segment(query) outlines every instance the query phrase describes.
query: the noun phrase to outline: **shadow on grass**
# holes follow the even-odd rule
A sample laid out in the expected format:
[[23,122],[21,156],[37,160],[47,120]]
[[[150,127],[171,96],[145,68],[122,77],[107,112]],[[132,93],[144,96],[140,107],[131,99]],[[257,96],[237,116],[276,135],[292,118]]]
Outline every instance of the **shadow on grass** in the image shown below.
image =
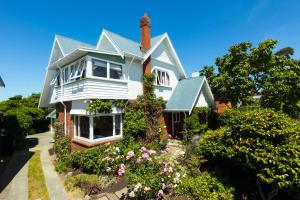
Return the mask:
[[10,159],[8,165],[6,162],[6,169],[0,172],[0,194],[6,187],[13,179],[28,161],[33,155],[35,153],[28,150],[34,147],[39,144],[39,142],[38,138],[26,138],[25,141],[25,148],[21,150],[15,152],[11,158]]

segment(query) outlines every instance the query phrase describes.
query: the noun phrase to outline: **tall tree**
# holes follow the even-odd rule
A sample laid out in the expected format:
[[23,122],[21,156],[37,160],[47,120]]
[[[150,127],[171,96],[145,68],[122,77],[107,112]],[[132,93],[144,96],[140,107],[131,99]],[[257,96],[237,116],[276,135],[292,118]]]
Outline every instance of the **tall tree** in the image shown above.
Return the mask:
[[286,112],[288,114],[293,117],[299,117],[300,109],[300,61],[291,58],[289,55],[293,55],[290,50],[273,53],[274,48],[276,47],[277,41],[270,39],[259,43],[257,47],[252,47],[252,44],[248,42],[239,43],[229,48],[228,53],[223,56],[216,59],[216,66],[218,69],[218,74],[214,74],[213,66],[205,66],[200,72],[201,75],[206,75],[215,93],[223,103],[231,102],[233,107],[237,107],[241,105],[246,105],[250,104],[254,101],[253,96],[256,95],[261,95],[260,104],[265,107],[269,107]]
[[275,53],[275,55],[280,56],[286,57],[288,59],[292,58],[291,57],[294,53],[294,49],[291,47],[286,47],[284,48],[283,48],[279,50]]

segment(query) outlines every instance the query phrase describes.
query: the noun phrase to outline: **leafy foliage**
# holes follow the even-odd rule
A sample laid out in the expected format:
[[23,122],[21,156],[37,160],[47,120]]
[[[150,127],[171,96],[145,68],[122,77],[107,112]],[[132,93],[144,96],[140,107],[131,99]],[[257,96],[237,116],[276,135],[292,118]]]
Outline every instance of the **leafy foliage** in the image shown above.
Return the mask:
[[154,74],[145,74],[143,78],[143,88],[144,92],[143,95],[138,98],[138,100],[141,104],[143,108],[146,118],[147,125],[146,128],[146,140],[151,141],[159,139],[159,134],[158,136],[160,125],[159,120],[162,115],[163,110],[165,107],[165,102],[161,97],[157,98],[154,92],[154,87],[153,83],[155,79],[155,78]]
[[199,155],[202,155],[209,160],[214,160],[223,159],[240,166],[244,168],[251,174],[255,174],[260,182],[277,187],[281,189],[300,188],[300,182],[299,176],[300,170],[300,141],[299,134],[300,128],[299,124],[284,114],[278,113],[271,109],[253,108],[246,108],[241,110],[235,109],[224,112],[221,119],[225,125],[219,129],[214,131],[208,131],[200,140],[198,147]]
[[93,101],[87,105],[86,110],[91,113],[93,114],[100,113],[111,113],[112,109],[112,103],[109,101],[104,101],[100,99],[93,99],[95,100],[91,100]]
[[45,119],[46,115],[50,112],[47,110],[38,108],[38,105],[40,94],[32,94],[31,96],[24,98],[20,95],[12,97],[7,100],[0,102],[0,112],[3,116],[3,124],[6,126],[3,126],[4,130],[2,128],[2,134],[7,135],[12,138],[16,141],[18,147],[21,147],[23,145],[26,135],[44,131],[48,130],[49,121]]
[[221,199],[225,200],[234,199],[234,190],[233,188],[229,188],[225,186],[215,178],[211,176],[207,173],[203,173],[199,176],[193,177],[187,177],[183,178],[181,182],[176,189],[176,194],[179,195],[188,195],[195,199],[220,200]]
[[254,102],[253,95],[261,95],[260,105],[282,111],[295,118],[299,117],[299,109],[298,105],[300,98],[300,69],[300,63],[298,60],[292,59],[293,49],[289,47],[282,49],[274,54],[273,51],[277,43],[275,40],[269,39],[258,44],[257,48],[252,46],[251,42],[244,42],[231,46],[228,53],[223,56],[216,59],[216,66],[218,70],[218,74],[214,73],[213,66],[205,66],[200,72],[200,74],[207,76],[209,82],[216,97],[224,103],[231,102],[232,107],[238,107],[241,105],[248,105]]
[[279,50],[274,54],[278,56],[283,56],[287,58],[287,59],[291,58],[291,57],[294,53],[294,49],[291,47],[287,47],[283,48]]
[[139,102],[132,102],[126,107],[126,111],[124,115],[123,131],[124,139],[125,140],[126,140],[131,137],[134,138],[144,137],[147,125],[146,122],[146,116],[142,106]]

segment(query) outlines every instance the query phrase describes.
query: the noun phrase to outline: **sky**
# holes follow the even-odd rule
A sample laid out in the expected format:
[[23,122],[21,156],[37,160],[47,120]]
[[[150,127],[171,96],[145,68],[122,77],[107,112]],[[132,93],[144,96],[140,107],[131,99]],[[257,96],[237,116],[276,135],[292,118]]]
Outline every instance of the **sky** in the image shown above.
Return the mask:
[[150,15],[152,27],[151,32],[152,36],[167,32],[188,75],[206,65],[214,65],[216,58],[225,54],[230,46],[239,42],[249,41],[256,45],[261,41],[271,38],[278,40],[277,50],[287,46],[292,46],[295,50],[294,58],[300,59],[300,0],[208,0],[204,1],[200,0],[106,0],[65,1],[61,0],[41,1],[20,1],[10,0],[1,2],[0,9],[0,75],[6,84],[6,88],[0,88],[0,101],[15,95],[27,96],[33,93],[41,92],[45,74],[55,34],[67,36],[87,43],[96,44],[99,38],[100,32],[104,28],[136,41],[140,40],[139,20],[145,11]]

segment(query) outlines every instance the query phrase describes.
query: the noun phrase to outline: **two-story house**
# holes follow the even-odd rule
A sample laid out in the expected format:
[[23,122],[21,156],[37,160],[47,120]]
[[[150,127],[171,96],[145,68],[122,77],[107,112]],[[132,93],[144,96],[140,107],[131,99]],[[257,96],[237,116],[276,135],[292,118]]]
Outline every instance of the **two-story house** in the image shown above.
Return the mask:
[[154,84],[156,95],[163,98],[167,103],[164,115],[165,131],[173,135],[181,129],[184,116],[189,115],[195,106],[214,106],[214,99],[205,77],[194,77],[188,78],[184,69],[167,33],[152,37],[150,33],[150,19],[145,13],[140,20],[141,42],[136,42],[104,29],[101,34],[98,43],[94,45],[88,44],[65,37],[56,35],[54,41],[46,73],[43,90],[39,103],[39,107],[55,107],[59,121],[64,124],[65,134],[69,134],[72,141],[72,149],[80,149],[122,138],[123,117],[124,113],[123,109],[115,108],[108,114],[100,113],[96,115],[89,115],[85,109],[88,103],[95,99],[132,101],[143,93],[142,78],[144,73],[154,73],[156,77]]

